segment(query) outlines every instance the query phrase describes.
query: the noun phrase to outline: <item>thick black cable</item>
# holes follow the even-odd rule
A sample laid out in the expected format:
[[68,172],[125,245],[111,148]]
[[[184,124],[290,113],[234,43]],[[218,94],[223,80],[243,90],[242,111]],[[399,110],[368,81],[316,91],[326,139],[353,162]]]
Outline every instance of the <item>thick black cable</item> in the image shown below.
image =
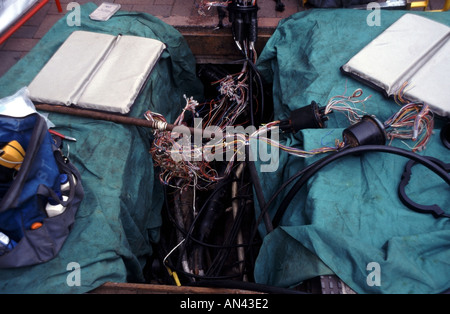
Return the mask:
[[[254,76],[253,72],[253,68],[251,68],[248,70],[249,78],[249,85],[248,83],[249,89],[248,97],[250,113],[251,125],[255,126],[254,115],[253,96],[253,76]],[[247,59],[251,59],[253,55],[253,52],[250,48],[250,58],[247,57]]]
[[264,120],[265,101],[264,96],[264,88],[262,79],[260,74],[259,71],[254,63],[249,59],[246,60],[253,70],[256,75],[260,91],[261,99],[261,103],[260,107],[261,107],[260,119],[260,123],[262,123]]
[[[258,174],[256,168],[255,164],[252,157],[251,152],[249,145],[245,145],[245,150],[246,162],[248,166],[251,178],[255,191],[256,197],[258,201],[260,208],[266,208],[266,203]],[[267,211],[261,214],[268,232],[273,231],[273,226],[269,215]]]
[[[411,178],[412,172],[412,167],[417,163],[413,160],[410,160],[406,165],[399,184],[398,189],[398,195],[403,204],[412,210],[422,213],[427,213],[431,214],[437,218],[445,217],[450,218],[450,212],[448,214],[437,205],[436,204],[430,205],[425,205],[419,204],[410,199],[405,190]],[[438,159],[431,157],[427,157],[440,166],[448,172],[450,172],[450,164],[446,164],[442,162]]]
[[[242,209],[238,211],[237,216],[235,217],[227,236],[224,240],[225,246],[230,246],[236,239],[238,233],[242,226],[241,226],[244,213],[245,203],[247,202],[241,198],[239,207]],[[206,273],[206,276],[218,276],[222,270],[225,263],[231,251],[228,247],[227,249],[223,249],[219,251],[211,263],[210,267]],[[243,185],[243,176],[241,176],[241,185]]]
[[416,153],[395,147],[382,145],[365,145],[352,148],[348,148],[323,158],[313,164],[293,186],[281,203],[273,219],[273,224],[275,228],[279,225],[282,217],[293,199],[297,193],[306,182],[321,169],[332,162],[349,155],[371,152],[381,152],[395,154],[414,160],[423,165],[441,177],[446,183],[450,185],[450,175],[437,164],[423,156]]
[[[262,80],[260,73],[256,70],[255,72],[257,79],[258,77],[258,82],[260,90],[261,100],[260,111],[261,109],[260,118],[260,122],[262,123],[264,122],[265,106],[264,92],[264,88]],[[253,66],[254,67],[256,68],[256,66],[251,63]]]
[[[252,234],[249,239],[250,244],[256,236],[256,235],[258,231],[258,227],[263,219],[263,217],[269,217],[270,220],[270,214],[269,216],[268,211],[273,202],[277,199],[278,195],[290,184],[297,178],[310,169],[315,165],[313,164],[310,165],[304,168],[292,176],[280,186],[277,190],[267,202],[264,207],[260,206],[260,213],[257,218],[255,223],[255,227],[252,231]],[[273,224],[271,220],[271,227],[273,231]]]
[[450,121],[443,126],[440,133],[440,137],[443,144],[447,149],[450,149]]
[[[191,241],[197,244],[208,247],[222,249],[220,248],[225,248],[224,246],[211,244],[199,240],[193,236],[193,231],[195,227],[197,222],[200,218],[203,212],[207,207],[207,206],[216,193],[220,192],[221,189],[227,184],[233,180],[229,179],[228,180],[220,181],[218,185],[211,193],[205,201],[190,225],[189,230],[184,229],[182,226],[178,225],[175,219],[169,209],[170,208],[168,203],[166,199],[166,207],[168,216],[172,223],[175,227],[177,229],[182,233],[185,238],[185,242],[187,243]],[[166,190],[166,186],[164,186],[165,190],[165,194],[167,194]]]
[[[209,203],[217,193],[221,191],[228,183],[237,179],[229,177],[224,180],[219,182],[215,189],[210,193],[190,225],[189,230],[184,229],[182,226],[178,225],[175,219],[169,209],[167,193],[167,188],[165,185],[164,188],[166,212],[173,225],[183,234],[185,243],[181,248],[179,255],[180,257],[187,248],[188,243],[191,242],[201,246],[221,250],[227,250],[234,249],[238,247],[252,247],[254,244],[248,242],[240,244],[231,244],[240,227],[241,219],[239,219],[232,225],[232,231],[226,239],[225,238],[224,244],[219,245],[207,243],[198,239],[193,235],[194,229],[203,212],[205,211]],[[175,270],[179,273],[191,278],[208,279],[218,279],[237,278],[243,274],[238,274],[226,276],[219,276],[219,273],[226,259],[216,255],[215,261],[219,263],[214,269],[212,265],[205,273],[204,275],[196,275],[184,272],[180,267],[173,264],[168,259],[166,263],[170,268]],[[213,276],[211,273],[215,268],[216,270]],[[177,264],[179,264],[181,260],[177,260]],[[240,215],[244,211],[239,211]],[[242,196],[237,197],[242,199]]]

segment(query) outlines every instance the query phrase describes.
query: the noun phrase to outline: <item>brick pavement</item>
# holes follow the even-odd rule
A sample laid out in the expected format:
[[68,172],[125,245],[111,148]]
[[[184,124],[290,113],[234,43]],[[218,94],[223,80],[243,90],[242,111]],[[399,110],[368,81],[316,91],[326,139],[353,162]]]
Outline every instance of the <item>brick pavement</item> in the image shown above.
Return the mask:
[[[67,4],[74,1],[68,0],[60,0],[63,8],[63,13],[58,12],[55,2],[51,0],[4,43],[0,47],[0,76],[7,72],[15,63],[27,54],[55,23],[67,13]],[[175,26],[185,26],[194,25],[212,29],[217,25],[218,21],[217,12],[215,8],[205,12],[207,16],[201,16],[198,12],[198,5],[202,0],[107,0],[107,2],[112,2],[121,4],[121,9],[127,11],[137,11],[149,13],[160,18],[169,24]],[[275,26],[281,18],[284,18],[302,9],[298,0],[282,0],[286,7],[283,13],[275,11],[275,1],[271,0],[259,0],[258,5],[260,9],[257,16],[261,19],[262,25]],[[78,0],[77,3],[82,4],[89,2],[93,2],[98,5],[106,1],[100,0]]]
[[[198,5],[202,0],[104,0],[109,2],[120,3],[123,11],[139,11],[149,13],[162,19],[162,20],[175,27],[187,27],[191,26],[202,27],[213,30],[218,23],[217,10],[214,8],[206,12],[206,16],[201,16],[198,12]],[[55,23],[67,13],[67,4],[74,1],[68,0],[60,0],[63,8],[63,13],[58,12],[55,2],[52,0],[47,4],[4,43],[0,47],[0,76],[7,72],[15,63],[28,53]],[[279,21],[299,11],[304,10],[300,0],[281,0],[285,5],[285,9],[282,13],[275,10],[275,0],[258,0],[259,9],[258,14],[259,23],[260,27],[275,28]],[[442,8],[444,0],[430,0],[430,9]],[[78,0],[77,3],[82,4],[89,2],[93,2],[98,5],[105,1],[103,0]],[[223,21],[227,24],[227,18]]]

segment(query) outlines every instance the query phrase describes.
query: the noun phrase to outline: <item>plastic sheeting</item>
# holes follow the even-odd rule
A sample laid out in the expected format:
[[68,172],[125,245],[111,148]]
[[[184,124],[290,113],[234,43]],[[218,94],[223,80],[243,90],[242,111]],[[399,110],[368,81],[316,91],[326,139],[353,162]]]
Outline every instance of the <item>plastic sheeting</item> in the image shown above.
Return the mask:
[[[76,138],[78,142],[67,142],[64,151],[81,173],[85,197],[79,209],[74,226],[59,255],[54,259],[41,265],[16,269],[0,270],[0,293],[84,293],[108,281],[117,282],[144,282],[143,268],[145,257],[152,253],[152,243],[159,241],[160,213],[163,200],[162,188],[154,176],[155,172],[149,150],[153,130],[102,121],[51,113],[49,118],[60,132]],[[203,93],[202,84],[196,77],[195,60],[185,40],[177,30],[149,14],[120,11],[106,22],[91,21],[88,16],[97,6],[91,2],[81,6],[81,26],[69,26],[65,17],[58,21],[33,49],[0,79],[0,97],[5,97],[13,94],[22,87],[27,86],[54,53],[72,32],[80,30],[147,37],[157,39],[165,43],[167,47],[153,71],[131,110],[130,116],[143,118],[146,110],[162,113],[170,122],[178,115],[185,104],[184,94],[200,99]]]
[[450,117],[450,105],[447,101],[450,97],[447,81],[450,64],[448,56],[450,52],[450,27],[429,19],[412,14],[405,14],[353,57],[342,67],[343,71],[356,78],[378,87],[389,96],[395,95],[404,82],[408,82],[408,87],[403,96],[408,99],[427,103],[436,114]]
[[158,61],[165,48],[165,44],[158,40],[139,36],[114,36],[107,34],[94,32],[74,31],[34,79],[28,86],[30,97],[33,101],[59,105],[74,105],[78,107],[127,114],[130,109],[153,68]]
[[[262,247],[255,266],[255,277],[258,283],[284,287],[292,287],[319,275],[335,274],[358,293],[439,293],[450,288],[450,220],[412,211],[403,205],[397,195],[397,188],[407,159],[396,155],[376,152],[346,157],[328,165],[311,178],[289,205],[278,227],[268,235],[261,226],[261,234],[265,235]],[[394,100],[385,98],[382,94],[341,73],[340,67],[406,12],[400,11],[377,11],[339,9],[335,10],[310,10],[298,13],[282,21],[260,55],[257,65],[266,81],[273,83],[274,105],[274,120],[287,118],[292,110],[309,104],[313,100],[324,106],[333,95],[350,95],[358,88],[362,88],[364,97],[372,95],[363,109],[383,122],[401,108]],[[449,187],[444,181],[422,166],[416,166],[406,192],[421,204],[437,204],[448,213],[450,201]],[[335,139],[342,139],[342,130],[351,124],[342,112],[331,113],[326,129],[303,130],[295,135],[285,135],[284,144],[309,150],[325,146],[334,146]],[[260,179],[267,201],[277,188],[295,173],[323,156],[304,159],[280,153],[278,169],[274,172],[260,172]],[[435,157],[450,163],[450,153],[440,142],[439,135],[442,121],[436,120],[435,131],[426,149],[419,154]],[[450,13],[416,13],[448,25]],[[281,201],[290,189],[291,185],[280,194],[269,211],[273,218]],[[409,149],[401,140],[395,140],[389,145]],[[373,18],[378,12],[380,25],[374,27]]]
[[8,27],[15,23],[15,21],[29,10],[32,6],[38,2],[38,0],[24,0],[20,1],[10,0],[0,0],[0,34],[7,30]]

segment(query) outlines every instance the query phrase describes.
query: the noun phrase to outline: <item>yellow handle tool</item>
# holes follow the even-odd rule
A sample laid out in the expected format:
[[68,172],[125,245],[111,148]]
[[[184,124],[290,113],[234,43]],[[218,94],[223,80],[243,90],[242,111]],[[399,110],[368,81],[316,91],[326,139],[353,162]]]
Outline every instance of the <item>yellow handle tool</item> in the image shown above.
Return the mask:
[[22,164],[23,160],[25,156],[25,152],[23,148],[20,143],[14,140],[4,146],[0,151],[0,165],[9,168],[19,170]]

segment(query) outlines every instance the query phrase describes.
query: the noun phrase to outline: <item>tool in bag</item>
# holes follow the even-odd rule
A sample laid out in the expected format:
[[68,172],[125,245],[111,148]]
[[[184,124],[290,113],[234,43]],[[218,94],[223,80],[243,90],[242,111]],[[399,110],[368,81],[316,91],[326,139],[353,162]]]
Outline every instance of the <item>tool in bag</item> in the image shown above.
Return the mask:
[[61,139],[57,140],[49,133],[46,119],[36,112],[22,117],[10,116],[0,114],[0,147],[2,151],[0,163],[0,268],[10,268],[34,265],[48,261],[55,257],[60,251],[72,228],[75,220],[75,216],[84,195],[80,174],[74,165],[63,154],[61,148]]

